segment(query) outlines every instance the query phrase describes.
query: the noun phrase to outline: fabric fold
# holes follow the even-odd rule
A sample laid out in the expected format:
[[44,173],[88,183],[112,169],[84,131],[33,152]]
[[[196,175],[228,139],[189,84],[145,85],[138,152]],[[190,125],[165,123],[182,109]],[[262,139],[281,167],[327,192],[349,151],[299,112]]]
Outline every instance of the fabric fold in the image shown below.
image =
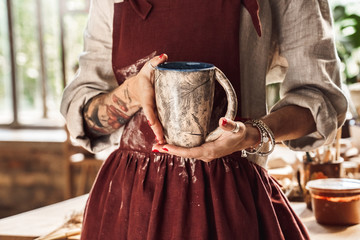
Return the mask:
[[146,0],[129,0],[129,2],[132,7],[137,14],[144,20],[146,19],[152,8],[152,4],[150,3]]
[[[110,155],[99,172],[86,207],[85,214],[86,220],[83,225],[82,238],[87,240],[110,239],[126,239],[130,240],[147,239],[175,239],[215,239],[219,240],[238,239],[262,239],[266,240],[281,239],[309,239],[306,230],[294,212],[290,209],[288,201],[274,179],[268,175],[265,169],[240,157],[240,153],[235,153],[229,156],[206,163],[200,160],[186,159],[170,155],[139,152],[119,149]],[[249,228],[249,222],[253,224]]]

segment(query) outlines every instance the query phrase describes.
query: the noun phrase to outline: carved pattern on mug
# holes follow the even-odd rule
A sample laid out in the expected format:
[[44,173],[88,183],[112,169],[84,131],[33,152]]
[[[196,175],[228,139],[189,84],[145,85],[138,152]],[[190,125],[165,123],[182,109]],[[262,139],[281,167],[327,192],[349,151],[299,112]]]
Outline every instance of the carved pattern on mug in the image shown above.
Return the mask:
[[[157,108],[159,119],[163,126],[165,138],[167,142],[175,145],[186,147],[192,147],[200,145],[205,142],[209,133],[209,128],[214,98],[213,100],[215,88],[215,80],[218,80],[225,89],[227,93],[228,101],[228,106],[227,117],[233,119],[236,113],[237,105],[236,95],[230,83],[223,73],[220,77],[223,79],[216,79],[219,70],[210,64],[200,63],[191,63],[187,67],[188,62],[175,62],[162,64],[157,67],[155,71],[155,78],[154,83]],[[211,134],[212,139],[216,139],[215,133]]]

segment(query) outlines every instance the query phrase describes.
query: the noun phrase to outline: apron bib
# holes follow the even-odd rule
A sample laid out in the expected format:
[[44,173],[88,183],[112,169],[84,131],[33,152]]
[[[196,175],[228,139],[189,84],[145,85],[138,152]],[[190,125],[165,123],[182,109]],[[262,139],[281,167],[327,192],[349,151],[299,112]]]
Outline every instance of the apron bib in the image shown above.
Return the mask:
[[[244,5],[238,0],[153,0],[127,0],[114,4],[113,52],[112,60],[114,73],[120,85],[128,76],[123,71],[130,66],[152,53],[160,54],[165,52],[169,57],[169,61],[195,61],[212,63],[223,71],[231,82],[237,94],[238,99],[240,99],[239,39],[240,9]],[[123,138],[120,147],[130,149],[149,152],[154,141],[154,136],[141,110],[130,121],[125,128],[123,135],[130,134],[131,138]],[[216,82],[215,98],[211,128],[216,129],[220,117],[224,116],[227,104],[225,92],[220,85]],[[247,2],[247,7],[253,9],[258,6],[256,1],[246,1],[256,4],[252,5]],[[255,16],[257,11],[252,11]]]

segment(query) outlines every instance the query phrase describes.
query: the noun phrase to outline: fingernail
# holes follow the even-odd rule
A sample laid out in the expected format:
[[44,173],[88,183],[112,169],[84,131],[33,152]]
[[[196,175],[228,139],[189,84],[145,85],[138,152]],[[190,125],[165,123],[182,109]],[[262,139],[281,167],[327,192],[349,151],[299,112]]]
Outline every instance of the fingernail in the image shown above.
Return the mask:
[[159,58],[162,59],[164,57],[164,53],[160,55]]
[[222,126],[226,126],[227,122],[228,121],[224,118],[222,121]]
[[153,149],[152,152],[156,153],[160,152],[156,149]]
[[166,148],[162,148],[163,150],[168,152],[169,150]]
[[149,120],[147,120],[149,126],[152,126]]

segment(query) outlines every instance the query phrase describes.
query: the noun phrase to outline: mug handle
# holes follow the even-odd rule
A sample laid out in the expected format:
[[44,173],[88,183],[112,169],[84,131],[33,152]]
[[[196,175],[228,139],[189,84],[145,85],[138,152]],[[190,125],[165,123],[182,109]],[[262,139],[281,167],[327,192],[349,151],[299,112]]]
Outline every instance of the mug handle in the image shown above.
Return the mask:
[[[219,83],[224,89],[226,93],[227,97],[228,106],[227,107],[227,111],[225,115],[225,119],[226,118],[233,120],[235,119],[237,112],[237,107],[238,105],[236,93],[233,87],[228,79],[225,75],[219,68],[215,67],[215,75],[216,79]],[[208,134],[205,140],[205,142],[210,142],[216,140],[220,135],[223,131],[220,127],[217,127],[216,129]]]

